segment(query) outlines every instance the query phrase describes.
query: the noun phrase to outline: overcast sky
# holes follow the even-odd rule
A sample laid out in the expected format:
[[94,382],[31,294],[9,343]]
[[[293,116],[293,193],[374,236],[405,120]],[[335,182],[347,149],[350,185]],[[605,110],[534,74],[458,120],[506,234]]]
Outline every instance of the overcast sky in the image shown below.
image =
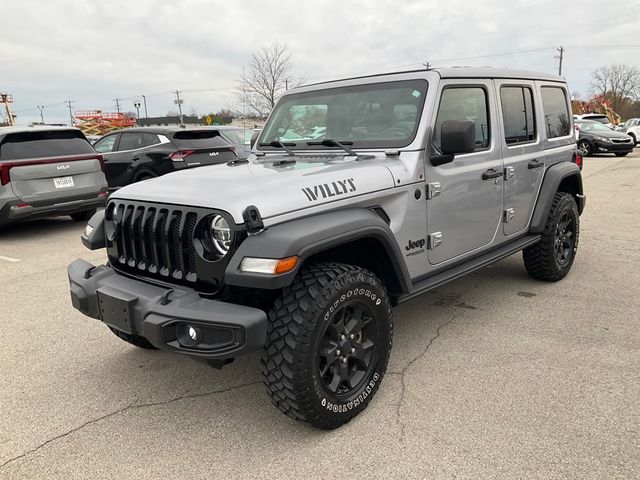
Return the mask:
[[[436,65],[485,65],[557,72],[556,47],[565,46],[564,74],[572,91],[587,94],[591,72],[600,65],[626,63],[640,67],[640,0],[585,0],[578,2],[516,0],[374,1],[247,0],[243,1],[188,0],[176,1],[131,0],[127,1],[2,0],[0,12],[0,91],[14,94],[14,109],[21,125],[40,118],[36,105],[45,105],[45,122],[68,121],[68,113],[61,101],[74,100],[73,109],[99,109],[115,112],[115,98],[122,98],[123,110],[134,111],[133,98],[145,93],[150,116],[162,115],[175,108],[170,90],[184,90],[185,112],[195,108],[199,115],[234,105],[233,86],[253,51],[279,40],[290,48],[297,74],[311,82],[327,78],[374,72],[429,61]],[[521,55],[469,58],[527,50]]]

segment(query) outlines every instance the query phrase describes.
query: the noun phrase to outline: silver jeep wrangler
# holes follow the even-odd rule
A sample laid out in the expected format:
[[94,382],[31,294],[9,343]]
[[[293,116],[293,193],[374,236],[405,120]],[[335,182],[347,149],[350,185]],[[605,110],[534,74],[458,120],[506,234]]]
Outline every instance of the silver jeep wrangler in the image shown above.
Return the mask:
[[578,246],[579,218],[585,203],[567,86],[562,78],[545,74],[484,68],[455,68],[405,72],[363,77],[307,86],[289,91],[278,102],[247,159],[175,173],[120,189],[111,196],[105,210],[92,217],[81,239],[89,249],[106,248],[108,262],[98,267],[77,259],[68,269],[73,307],[103,322],[120,338],[139,347],[164,349],[196,358],[220,367],[238,355],[261,349],[263,379],[273,403],[287,415],[319,428],[337,428],[364,410],[383,380],[392,344],[392,306],[522,250],[526,271],[537,280],[558,281],[570,271]]

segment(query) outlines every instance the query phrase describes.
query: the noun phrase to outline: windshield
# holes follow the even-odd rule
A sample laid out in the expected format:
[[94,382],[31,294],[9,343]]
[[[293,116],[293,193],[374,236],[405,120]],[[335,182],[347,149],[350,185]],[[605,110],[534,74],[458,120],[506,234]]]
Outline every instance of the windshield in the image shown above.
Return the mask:
[[591,121],[589,122],[577,122],[578,126],[579,126],[580,130],[587,131],[610,131],[612,130],[603,124],[595,121]]
[[[415,136],[426,93],[427,85],[426,80],[408,80],[330,89],[290,95],[284,98],[276,107],[260,138],[260,143],[284,142],[296,149],[302,148],[319,149],[317,142],[328,139],[348,144],[355,148],[395,148],[407,146]],[[316,143],[308,146],[307,142]],[[267,149],[276,147],[263,146]]]
[[595,116],[590,116],[584,117],[584,120],[586,120],[598,122],[604,124],[610,123],[610,122],[609,118],[605,115],[597,116],[593,115]]

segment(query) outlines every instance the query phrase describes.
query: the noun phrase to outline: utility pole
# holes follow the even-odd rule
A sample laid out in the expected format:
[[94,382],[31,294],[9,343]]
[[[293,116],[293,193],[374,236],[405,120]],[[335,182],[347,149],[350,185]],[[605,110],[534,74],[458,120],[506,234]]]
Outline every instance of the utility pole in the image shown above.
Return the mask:
[[431,65],[429,61],[425,61],[427,62],[423,62],[423,65],[428,71],[431,67]]
[[178,105],[179,110],[179,114],[180,124],[183,128],[184,126],[182,109],[181,105],[182,105],[184,101],[180,97],[180,93],[182,93],[178,90],[174,92],[176,96],[176,100],[174,100],[174,103]]
[[45,124],[44,123],[43,111],[45,107],[43,106],[37,106],[38,110],[39,108],[41,120],[41,124]]
[[69,100],[68,99],[65,103],[67,104],[69,112],[70,120],[70,126],[73,126],[74,124],[74,119],[72,111],[72,105],[73,101]]
[[140,109],[141,103],[139,99],[135,99],[133,104],[136,109],[137,112],[136,117],[136,124],[140,116]]
[[558,75],[562,75],[563,59],[564,51],[565,51],[563,47],[562,46],[556,49],[559,53],[559,68]]
[[121,112],[120,107],[120,103],[121,99],[117,98],[113,100],[116,102],[116,109],[118,114],[122,113]]
[[141,95],[143,100],[144,110],[145,114],[145,118],[148,118],[147,106],[146,97],[145,95]]

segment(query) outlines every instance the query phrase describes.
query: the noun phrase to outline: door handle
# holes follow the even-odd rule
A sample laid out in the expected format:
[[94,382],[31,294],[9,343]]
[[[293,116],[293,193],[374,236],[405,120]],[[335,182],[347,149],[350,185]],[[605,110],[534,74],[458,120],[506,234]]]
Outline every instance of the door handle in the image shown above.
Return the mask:
[[502,171],[498,171],[492,168],[484,172],[483,171],[482,178],[484,180],[486,180],[498,178],[503,176],[503,172]]
[[534,159],[527,163],[528,169],[536,169],[544,166],[544,162],[540,162],[536,159]]
[[136,156],[132,158],[132,161],[136,161],[140,159],[140,156]]

